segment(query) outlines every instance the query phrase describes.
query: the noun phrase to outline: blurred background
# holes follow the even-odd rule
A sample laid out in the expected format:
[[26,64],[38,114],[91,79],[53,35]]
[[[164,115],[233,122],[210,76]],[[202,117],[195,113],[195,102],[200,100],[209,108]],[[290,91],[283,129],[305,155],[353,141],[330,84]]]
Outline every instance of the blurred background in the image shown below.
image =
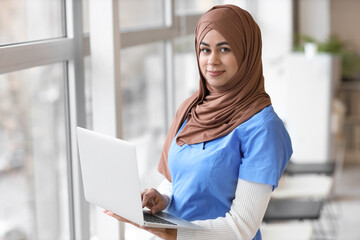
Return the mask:
[[[113,0],[0,0],[0,240],[65,239],[154,239],[151,235],[115,221],[104,215],[97,207],[87,204],[83,195],[74,128],[81,126],[135,142],[138,148],[139,170],[142,187],[156,187],[163,178],[156,169],[167,130],[179,104],[197,89],[199,78],[194,49],[194,29],[200,16],[214,5],[228,3],[237,5],[249,11],[260,26],[263,42],[263,66],[266,90],[271,97],[275,110],[284,122],[292,138],[294,151],[291,162],[299,164],[332,163],[335,170],[326,178],[330,180],[324,200],[328,209],[315,220],[293,220],[280,223],[292,223],[292,239],[360,239],[360,68],[360,32],[355,24],[360,21],[360,1],[352,0]],[[263,222],[263,239],[277,239],[272,223]],[[295,232],[304,222],[310,229],[307,238],[297,238]],[[301,186],[307,188],[321,181],[317,178],[308,181],[300,180]],[[314,190],[309,199],[318,199],[320,190]],[[275,223],[283,235],[288,226]],[[273,197],[282,195],[286,182]],[[289,190],[300,188],[294,184]]]

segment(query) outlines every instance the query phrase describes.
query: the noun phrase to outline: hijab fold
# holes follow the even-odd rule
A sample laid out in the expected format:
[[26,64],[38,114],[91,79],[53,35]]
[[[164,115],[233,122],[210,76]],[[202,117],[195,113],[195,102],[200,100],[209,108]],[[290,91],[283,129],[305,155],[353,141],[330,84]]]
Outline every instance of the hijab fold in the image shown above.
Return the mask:
[[[198,22],[195,33],[195,46],[200,77],[199,89],[189,98],[182,103],[177,112],[172,123],[165,141],[158,167],[159,172],[162,174],[171,182],[171,175],[168,166],[168,152],[171,144],[178,131],[187,118],[187,123],[180,133],[176,136],[176,144],[180,145],[187,144],[189,145],[213,140],[226,135],[233,131],[235,128],[246,121],[265,107],[271,104],[270,98],[264,88],[264,80],[262,67],[261,52],[262,45],[260,29],[254,20],[248,12],[234,5],[220,5],[212,8],[203,15]],[[215,88],[207,84],[205,79],[201,72],[199,65],[200,44],[205,35],[213,29],[217,31],[225,38],[234,54],[239,67],[237,72],[224,86]]]

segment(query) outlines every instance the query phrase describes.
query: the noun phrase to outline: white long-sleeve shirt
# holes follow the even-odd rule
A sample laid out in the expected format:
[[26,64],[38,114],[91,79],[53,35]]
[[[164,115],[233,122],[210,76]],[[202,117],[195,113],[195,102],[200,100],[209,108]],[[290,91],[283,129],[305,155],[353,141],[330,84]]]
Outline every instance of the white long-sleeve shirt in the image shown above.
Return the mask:
[[[272,186],[270,185],[251,182],[240,179],[238,181],[234,199],[232,202],[230,210],[226,213],[225,217],[219,217],[215,219],[207,220],[195,221],[192,222],[205,228],[205,230],[178,229],[177,234],[177,240],[187,239],[201,240],[222,239],[252,239],[255,235],[260,226],[270,199],[272,191]],[[165,179],[158,188],[159,192],[166,195],[171,196],[171,192],[172,184]]]

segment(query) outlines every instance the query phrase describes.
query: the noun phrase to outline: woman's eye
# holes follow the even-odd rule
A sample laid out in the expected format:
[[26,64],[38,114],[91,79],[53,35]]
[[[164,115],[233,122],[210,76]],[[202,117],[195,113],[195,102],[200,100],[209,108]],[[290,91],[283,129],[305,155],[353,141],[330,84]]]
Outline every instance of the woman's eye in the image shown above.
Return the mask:
[[209,53],[210,51],[210,50],[206,48],[202,48],[200,51],[204,53]]
[[221,48],[220,51],[221,52],[227,52],[232,51],[228,48],[224,47],[225,48]]

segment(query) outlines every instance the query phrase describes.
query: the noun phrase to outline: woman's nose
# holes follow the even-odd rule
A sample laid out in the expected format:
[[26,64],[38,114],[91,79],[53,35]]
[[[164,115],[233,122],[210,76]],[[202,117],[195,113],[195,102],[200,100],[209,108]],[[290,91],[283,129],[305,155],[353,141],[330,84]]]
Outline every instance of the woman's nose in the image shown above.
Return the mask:
[[218,53],[215,51],[213,51],[210,55],[208,60],[208,64],[213,64],[211,65],[218,64],[219,64],[220,61]]

